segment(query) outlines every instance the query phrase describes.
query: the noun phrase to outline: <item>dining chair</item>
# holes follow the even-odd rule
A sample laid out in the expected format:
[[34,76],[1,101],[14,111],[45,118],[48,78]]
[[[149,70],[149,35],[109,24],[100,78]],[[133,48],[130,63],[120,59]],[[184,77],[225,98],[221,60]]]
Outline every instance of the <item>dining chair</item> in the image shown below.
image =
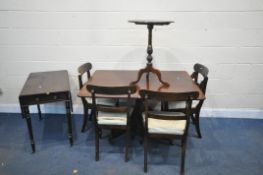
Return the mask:
[[[82,127],[81,132],[85,132],[88,124],[88,123],[89,118],[91,120],[94,113],[92,109],[92,99],[87,97],[86,98],[82,97],[81,98],[81,102],[82,100],[84,114]],[[90,79],[91,75],[92,64],[88,62],[89,63],[85,63],[78,67],[78,75],[79,87],[81,90],[85,84],[84,82],[88,81]],[[99,100],[101,104],[110,105],[118,105],[119,103],[118,99],[114,100],[110,99],[105,99],[101,98]],[[87,77],[84,79],[85,75]]]
[[[205,66],[201,64],[197,63],[193,66],[194,71],[191,75],[192,78],[195,83],[197,84],[204,94],[206,93],[206,89],[208,80],[208,75],[209,69]],[[202,137],[200,129],[200,113],[204,100],[193,100],[192,105],[192,109],[191,118],[196,129],[197,134],[199,138],[203,138]],[[184,108],[185,104],[185,102],[169,102],[166,107],[163,107],[163,109],[171,111],[179,111],[184,110],[181,108]]]
[[[82,127],[81,132],[85,132],[86,126],[86,124],[87,126],[89,115],[91,119],[91,117],[93,112],[92,109],[92,102],[91,98],[87,98],[81,97],[81,100],[83,104],[83,109],[84,114]],[[86,77],[86,81],[90,79],[91,75],[91,73],[90,72],[92,68],[92,64],[90,63],[85,63],[78,67],[78,73],[79,88],[81,89],[84,85],[85,80],[83,80],[83,76],[85,75]]]
[[[187,137],[190,117],[191,111],[192,100],[198,97],[198,92],[188,92],[178,93],[162,92],[146,90],[141,90],[139,93],[144,102],[145,111],[143,115],[144,131],[144,172],[148,172],[148,142],[149,138],[157,138],[172,139],[181,138],[181,162],[180,171],[181,175],[184,174],[185,157]],[[157,102],[165,101],[170,102],[181,101],[185,101],[186,105],[184,111],[180,112],[164,111],[160,110],[156,110],[156,108],[149,110],[149,101],[159,101]]]
[[[102,129],[119,130],[124,130],[126,134],[125,153],[125,161],[128,161],[128,155],[130,140],[131,112],[132,114],[131,94],[135,93],[138,87],[134,86],[111,87],[87,85],[87,89],[92,95],[92,107],[95,112],[94,118],[95,132],[95,149],[96,147],[95,156],[95,160],[98,161],[99,159],[99,140],[102,133]],[[98,100],[97,100],[101,95],[108,96],[121,96],[126,99],[125,105],[111,106],[97,104]]]
[[[195,83],[196,83],[205,95],[206,92],[206,88],[207,86],[209,69],[205,66],[201,64],[197,63],[196,63],[193,68],[194,68],[194,71],[191,76]],[[195,125],[196,130],[199,138],[203,138],[202,137],[200,129],[200,113],[202,106],[204,102],[204,100],[194,100],[194,104],[195,104],[193,108],[192,107],[192,112],[191,116],[192,120]],[[202,79],[199,77],[202,76]]]

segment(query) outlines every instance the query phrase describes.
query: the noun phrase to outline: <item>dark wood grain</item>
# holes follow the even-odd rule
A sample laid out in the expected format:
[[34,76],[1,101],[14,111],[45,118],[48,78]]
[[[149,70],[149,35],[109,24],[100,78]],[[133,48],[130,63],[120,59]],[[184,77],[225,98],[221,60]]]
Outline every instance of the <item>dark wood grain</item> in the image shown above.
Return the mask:
[[[208,81],[208,77],[209,69],[204,65],[197,63],[193,66],[194,71],[191,76],[196,85],[198,86],[203,93],[204,94],[206,93],[206,89]],[[200,129],[200,113],[202,106],[204,102],[204,99],[199,99],[198,104],[193,107],[192,108],[192,112],[191,117],[196,127],[196,130],[199,138],[203,138],[202,137]],[[182,111],[182,109],[173,109],[169,108],[169,103],[165,102],[166,108],[165,110],[174,111]]]
[[162,79],[161,71],[153,67],[152,62],[153,58],[152,54],[153,52],[152,39],[152,31],[154,27],[154,25],[168,25],[174,21],[166,21],[148,20],[131,20],[128,22],[134,23],[137,25],[147,25],[148,33],[148,38],[147,55],[148,53],[146,60],[147,58],[147,63],[145,68],[140,69],[138,72],[137,79],[132,82],[132,84],[137,84],[140,80],[143,74],[146,73],[147,75],[150,73],[151,73],[155,74],[158,78],[159,82],[163,84],[164,86],[168,87],[169,85],[170,84]]
[[66,109],[66,113],[68,120],[68,137],[71,147],[73,144],[72,129],[71,116],[72,106],[72,102],[69,81],[68,73],[65,69],[60,71],[40,72],[35,73],[31,73],[28,77],[20,94],[19,99],[22,115],[26,119],[32,150],[34,154],[35,150],[35,145],[32,126],[31,121],[31,117],[29,111],[29,105],[37,105],[39,113],[41,120],[41,113],[39,104],[41,104],[53,102],[64,101]]
[[[117,87],[109,86],[87,85],[87,90],[92,93],[92,102],[93,108],[95,115],[94,122],[96,143],[95,148],[96,146],[95,158],[97,162],[99,159],[99,137],[102,133],[102,129],[116,129],[125,130],[126,132],[125,154],[125,161],[128,161],[128,153],[130,142],[130,138],[131,116],[131,94],[135,93],[136,91],[136,86],[132,85],[124,86],[115,86]],[[126,105],[122,106],[102,106],[98,104],[96,99],[98,94],[111,95],[125,95],[127,99],[127,101]],[[127,120],[126,124],[124,125],[110,124],[103,125],[98,123],[98,119],[99,111],[101,112],[112,113],[123,113]],[[126,116],[125,115],[126,112]]]
[[147,24],[154,25],[170,25],[168,24],[175,22],[173,21],[168,21],[154,20],[129,20],[128,22],[137,24],[138,25],[149,25]]
[[[185,156],[186,146],[187,135],[189,126],[189,121],[191,113],[192,100],[196,98],[198,96],[198,92],[190,92],[174,93],[162,92],[146,90],[141,90],[140,93],[141,97],[144,101],[145,117],[143,121],[144,121],[144,172],[148,172],[148,156],[149,148],[148,150],[149,139],[150,137],[157,138],[164,138],[173,139],[177,137],[181,137],[182,148],[181,161],[180,171],[180,175],[183,175],[184,173]],[[178,120],[185,120],[186,124],[185,128],[183,133],[179,134],[173,133],[150,133],[148,127],[148,122],[149,118],[163,120],[175,121]],[[182,101],[186,102],[186,107],[185,105],[184,113],[176,113],[165,111],[160,111],[155,109],[151,110],[148,101],[153,99],[156,100],[160,102],[165,101]]]
[[[148,82],[145,75],[138,83],[137,86],[138,90],[143,89],[147,89],[155,91],[168,92],[188,92],[197,91],[199,94],[198,99],[200,100],[205,99],[205,95],[198,86],[192,79],[189,74],[185,71],[162,71],[162,76],[165,81],[169,82],[170,86],[169,87],[165,87],[158,81],[157,77],[150,74],[149,76],[149,80]],[[88,84],[102,86],[108,86],[112,87],[121,86],[126,86],[130,84],[130,83],[137,78],[137,71],[114,70],[96,70],[86,84],[81,89],[78,94],[79,97],[91,97],[91,94],[87,91],[86,86]],[[137,93],[131,95],[132,98],[140,99],[140,96],[137,90]],[[123,96],[118,96],[118,98],[126,98]],[[107,97],[106,95],[102,97]]]
[[[83,106],[83,111],[84,115],[83,118],[83,122],[81,131],[84,132],[85,132],[88,125],[88,118],[92,118],[93,111],[92,110],[91,104],[89,104],[87,100],[83,97],[81,99]],[[87,79],[88,81],[91,75],[91,73],[90,72],[92,68],[92,64],[88,62],[83,64],[78,67],[78,74],[79,88],[81,89],[83,86],[83,77],[87,76]]]

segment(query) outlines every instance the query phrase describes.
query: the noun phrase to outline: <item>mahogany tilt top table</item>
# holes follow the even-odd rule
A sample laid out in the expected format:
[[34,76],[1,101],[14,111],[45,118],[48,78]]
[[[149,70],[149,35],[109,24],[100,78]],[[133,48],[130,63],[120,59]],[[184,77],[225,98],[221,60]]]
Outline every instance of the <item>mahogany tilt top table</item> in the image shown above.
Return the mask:
[[148,78],[149,73],[154,73],[158,78],[160,82],[161,83],[168,88],[169,84],[167,81],[163,81],[161,73],[161,71],[153,67],[152,62],[153,58],[152,54],[153,52],[152,39],[152,31],[154,27],[154,25],[160,25],[158,26],[168,25],[171,23],[173,23],[173,21],[166,21],[148,20],[131,20],[128,22],[134,23],[137,25],[147,25],[148,32],[148,36],[147,57],[147,63],[145,68],[139,70],[137,77],[138,78],[134,81],[130,83],[133,84],[137,84],[140,80],[143,74],[146,73],[147,73],[147,77],[145,78]]
[[34,140],[30,114],[29,109],[29,105],[38,105],[39,115],[41,115],[40,108],[40,104],[52,102],[65,101],[66,111],[67,116],[68,120],[68,138],[71,146],[73,145],[72,130],[71,118],[72,104],[70,89],[68,73],[65,69],[60,71],[42,72],[32,73],[29,75],[19,96],[20,105],[23,118],[27,119],[26,120],[33,153],[35,152],[35,144]]

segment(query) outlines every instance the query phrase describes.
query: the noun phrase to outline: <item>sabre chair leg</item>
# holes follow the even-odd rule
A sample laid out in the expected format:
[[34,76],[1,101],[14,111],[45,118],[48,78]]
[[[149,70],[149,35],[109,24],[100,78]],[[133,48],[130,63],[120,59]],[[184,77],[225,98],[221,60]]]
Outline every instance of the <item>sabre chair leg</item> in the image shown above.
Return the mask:
[[81,130],[81,132],[85,132],[86,131],[86,127],[88,123],[88,119],[89,115],[88,117],[89,113],[88,108],[86,102],[83,100],[82,100],[84,105],[83,106],[83,111],[84,115],[83,118],[83,122]]
[[127,128],[126,135],[126,140],[125,155],[125,161],[126,163],[129,159],[128,155],[129,153],[130,138],[130,128]]
[[199,138],[203,138],[202,137],[200,129],[200,125],[199,118],[200,120],[199,115],[200,114],[196,114],[195,117],[195,126],[197,134]]
[[83,119],[83,123],[81,131],[82,133],[85,132],[86,126],[88,122],[88,111],[84,106],[84,114]]
[[99,159],[99,129],[96,125],[95,130],[95,160],[98,161]]
[[200,124],[199,120],[200,118],[199,117],[199,113],[198,113],[196,114],[195,114],[194,118],[194,122],[195,128],[197,135],[198,138],[202,138],[202,136],[200,128]]
[[148,170],[148,139],[146,135],[144,138],[144,172],[146,173]]
[[196,122],[194,121],[196,121],[194,117],[194,114],[191,114],[191,119],[194,125]]
[[182,149],[181,158],[181,164],[180,171],[180,175],[184,175],[185,161],[186,146],[186,137],[185,137],[183,138],[182,139],[182,146],[181,151]]
[[92,121],[93,119],[94,114],[94,110],[92,109],[90,109],[90,114],[88,115],[89,117],[89,121]]

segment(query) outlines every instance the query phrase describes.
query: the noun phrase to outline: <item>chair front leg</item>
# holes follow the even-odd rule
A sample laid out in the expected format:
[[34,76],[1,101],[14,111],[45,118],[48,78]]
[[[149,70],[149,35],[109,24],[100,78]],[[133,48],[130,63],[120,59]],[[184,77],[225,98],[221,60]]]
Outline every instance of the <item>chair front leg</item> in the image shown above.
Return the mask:
[[195,113],[195,126],[197,134],[199,138],[203,138],[202,137],[200,129],[199,115],[199,114],[198,112],[196,115]]
[[99,159],[99,130],[98,126],[95,126],[95,158],[97,162]]
[[91,108],[90,110],[89,121],[92,121],[93,119],[93,117],[95,113],[95,111]]
[[191,119],[194,125],[195,125],[196,121],[194,117],[194,114],[191,114]]
[[83,97],[82,101],[83,105],[83,111],[84,115],[83,118],[83,122],[81,131],[82,133],[85,132],[85,129],[88,122],[88,108],[87,103]]
[[182,150],[181,157],[181,164],[180,171],[180,175],[184,175],[185,160],[186,147],[187,141],[186,135],[182,137],[182,145],[181,152]]
[[146,173],[148,170],[148,137],[146,132],[145,130],[144,137],[144,172]]
[[126,132],[126,140],[125,155],[125,161],[126,163],[129,159],[128,156],[129,152],[130,138],[130,127],[127,127]]
[[193,113],[194,114],[195,126],[197,134],[199,138],[203,138],[202,137],[200,129],[200,113],[202,105],[204,101],[205,100],[201,100],[197,106]]

